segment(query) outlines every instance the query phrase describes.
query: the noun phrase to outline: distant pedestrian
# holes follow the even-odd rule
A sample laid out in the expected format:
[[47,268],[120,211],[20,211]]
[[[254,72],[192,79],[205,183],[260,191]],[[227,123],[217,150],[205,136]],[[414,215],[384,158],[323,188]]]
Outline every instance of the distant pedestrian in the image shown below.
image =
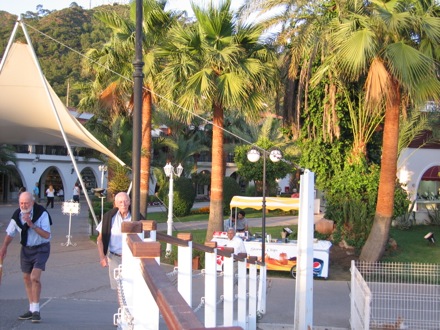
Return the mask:
[[51,184],[47,190],[46,189],[46,194],[47,198],[46,209],[50,204],[52,209],[54,206],[55,190]]
[[62,187],[58,190],[57,194],[59,201],[64,202],[64,192],[62,188]]
[[33,197],[35,202],[39,202],[39,184],[40,183],[36,182],[34,187],[33,190]]
[[75,183],[73,190],[73,201],[75,202],[79,202],[80,200],[80,189],[78,183]]

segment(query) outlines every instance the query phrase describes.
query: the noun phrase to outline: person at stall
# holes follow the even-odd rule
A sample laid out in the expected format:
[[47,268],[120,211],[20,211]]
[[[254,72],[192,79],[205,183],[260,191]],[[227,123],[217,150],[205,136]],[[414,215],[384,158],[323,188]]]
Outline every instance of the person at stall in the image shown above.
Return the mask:
[[240,210],[238,213],[237,217],[236,230],[238,232],[243,232],[248,231],[248,221],[246,217],[245,216],[245,212],[244,210]]
[[245,246],[243,241],[240,237],[236,236],[236,232],[235,231],[232,227],[228,229],[227,233],[228,239],[225,245],[225,247],[229,247],[234,248],[234,254],[237,255],[240,253],[246,253],[246,251]]
[[230,228],[235,228],[235,214],[231,214],[231,216],[225,220],[224,221],[224,230],[226,231]]
[[[223,246],[227,247],[235,249],[234,250],[234,255],[238,255],[240,253],[247,253],[246,250],[243,240],[238,236],[236,236],[235,228],[230,227],[227,232],[227,236],[228,238],[226,244]],[[237,262],[234,262],[234,274],[237,274],[238,268]],[[238,285],[238,278],[234,277],[234,285]]]

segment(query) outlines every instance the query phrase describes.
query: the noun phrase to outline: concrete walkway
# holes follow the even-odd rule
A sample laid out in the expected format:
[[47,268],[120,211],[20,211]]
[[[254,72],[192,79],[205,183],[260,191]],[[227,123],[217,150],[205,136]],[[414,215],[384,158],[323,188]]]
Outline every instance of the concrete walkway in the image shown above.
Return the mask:
[[[72,216],[71,229],[71,242],[76,246],[65,246],[69,229],[69,216],[61,214],[61,203],[56,203],[54,209],[48,209],[54,221],[52,228],[51,256],[42,277],[41,324],[33,324],[29,321],[18,321],[17,316],[27,311],[28,305],[19,264],[20,245],[18,236],[10,245],[6,259],[3,264],[3,276],[0,288],[0,329],[17,329],[22,330],[38,328],[48,330],[113,329],[113,315],[117,312],[118,306],[116,292],[110,289],[107,270],[100,267],[95,243],[89,240],[90,228],[88,217],[88,209],[86,203],[82,202],[80,216]],[[322,280],[314,280],[314,329],[349,329],[349,282]],[[295,296],[295,280],[288,278],[268,278],[267,311],[258,324],[258,329],[293,329]],[[0,241],[3,242],[6,227],[16,205],[0,205]],[[194,279],[194,308],[198,305],[203,294],[203,276]],[[176,221],[175,226],[177,230],[207,228],[207,222],[180,223]],[[288,217],[267,218],[267,225],[292,225],[296,219]],[[261,226],[261,219],[250,219],[250,226]],[[203,307],[196,315],[203,321]],[[166,230],[166,224],[159,224],[159,230]],[[167,271],[172,269],[169,265],[162,265]],[[219,305],[218,320],[223,311]]]

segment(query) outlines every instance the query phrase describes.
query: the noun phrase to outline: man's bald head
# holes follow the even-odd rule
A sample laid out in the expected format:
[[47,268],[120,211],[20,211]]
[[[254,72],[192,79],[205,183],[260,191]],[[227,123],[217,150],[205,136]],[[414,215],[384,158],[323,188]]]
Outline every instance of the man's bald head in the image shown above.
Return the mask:
[[21,192],[19,199],[19,204],[21,211],[25,213],[29,213],[32,209],[34,204],[34,200],[32,195],[30,192],[26,191],[22,193]]
[[115,208],[116,206],[121,214],[121,215],[126,216],[128,213],[130,205],[130,199],[129,195],[125,192],[119,192],[115,197]]

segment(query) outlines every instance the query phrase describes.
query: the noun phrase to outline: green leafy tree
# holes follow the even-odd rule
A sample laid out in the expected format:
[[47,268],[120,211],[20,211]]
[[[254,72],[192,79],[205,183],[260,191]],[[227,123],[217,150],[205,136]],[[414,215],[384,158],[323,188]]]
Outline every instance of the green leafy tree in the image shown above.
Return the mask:
[[[114,113],[129,112],[133,111],[133,83],[129,78],[133,73],[133,67],[130,60],[134,58],[135,40],[135,1],[131,7],[130,20],[114,12],[98,12],[95,16],[113,31],[112,40],[100,49],[93,49],[88,52],[89,58],[94,59],[91,63],[85,61],[86,69],[93,73],[95,80],[93,88],[97,94],[101,105],[105,104],[107,109]],[[143,37],[144,85],[142,99],[142,143],[140,185],[140,210],[143,215],[147,214],[151,158],[150,150],[152,150],[151,134],[152,120],[153,96],[152,90],[154,89],[156,75],[159,68],[154,56],[154,48],[163,40],[168,28],[172,25],[174,20],[173,15],[164,11],[165,3],[152,0],[143,0],[143,7]]]
[[15,164],[16,158],[15,153],[15,149],[11,146],[3,144],[1,144],[0,147],[0,173],[5,174],[9,174],[13,173],[11,166],[11,165]]
[[[261,122],[257,122],[254,124],[247,124],[242,123],[239,127],[235,128],[237,135],[247,141],[252,142],[263,150],[269,151],[274,148],[284,151],[289,144],[287,140],[283,137],[280,127],[280,121],[276,120],[272,117],[267,117]],[[257,188],[255,192],[262,195],[263,171],[263,161],[262,159],[255,163],[250,162],[247,158],[247,153],[251,148],[246,145],[235,147],[235,155],[234,159],[238,169],[238,174],[245,179],[249,181],[255,181]],[[283,161],[275,163],[269,160],[268,155],[266,155],[266,195],[272,194],[276,194],[276,179],[285,177],[289,173],[293,172],[294,166],[290,163]],[[289,155],[284,155],[285,158],[289,158]]]
[[332,66],[339,75],[348,81],[365,81],[366,107],[385,107],[385,115],[382,150],[381,168],[376,210],[372,230],[362,250],[360,258],[366,261],[376,262],[382,257],[386,246],[393,213],[399,133],[399,117],[402,106],[402,93],[407,94],[412,102],[416,104],[437,98],[440,94],[440,83],[437,76],[436,63],[438,59],[438,48],[440,37],[440,22],[438,6],[435,1],[409,1],[364,2],[352,1],[339,4],[343,9],[337,19],[333,20],[329,31],[332,53],[323,64],[322,69]]

